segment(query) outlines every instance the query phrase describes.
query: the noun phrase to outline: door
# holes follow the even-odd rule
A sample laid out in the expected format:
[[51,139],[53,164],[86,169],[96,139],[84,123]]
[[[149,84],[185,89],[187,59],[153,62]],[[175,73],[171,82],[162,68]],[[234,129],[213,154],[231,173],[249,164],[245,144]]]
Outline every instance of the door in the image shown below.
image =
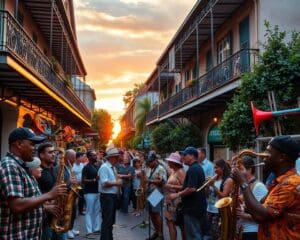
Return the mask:
[[245,49],[241,52],[240,59],[240,65],[241,69],[240,70],[241,72],[245,72],[249,70],[250,62],[250,58],[248,49],[250,48],[250,35],[249,20],[249,16],[248,16],[240,22],[239,27],[240,46],[241,51],[243,49]]

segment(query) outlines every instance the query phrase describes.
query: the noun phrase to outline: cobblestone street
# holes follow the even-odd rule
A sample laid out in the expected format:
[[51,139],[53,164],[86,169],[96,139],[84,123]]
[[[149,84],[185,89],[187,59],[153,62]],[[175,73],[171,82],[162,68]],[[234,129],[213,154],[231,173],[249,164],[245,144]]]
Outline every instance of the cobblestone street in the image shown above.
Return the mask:
[[[114,240],[143,240],[147,238],[148,236],[149,225],[147,224],[144,229],[139,225],[144,221],[148,222],[148,215],[145,211],[142,215],[143,216],[136,217],[131,214],[132,213],[127,214],[119,213],[121,212],[117,211],[117,218],[116,223],[113,230]],[[80,231],[80,235],[74,238],[77,240],[82,239],[87,239],[85,236],[86,232],[84,222],[84,216],[80,215],[79,215],[75,222],[75,229]],[[164,224],[164,234],[165,238],[163,239],[167,240],[168,239],[167,228],[166,224]],[[100,235],[95,235],[95,239],[100,239]],[[153,230],[151,230],[151,233],[153,233]],[[179,237],[178,235],[178,239],[182,239]]]

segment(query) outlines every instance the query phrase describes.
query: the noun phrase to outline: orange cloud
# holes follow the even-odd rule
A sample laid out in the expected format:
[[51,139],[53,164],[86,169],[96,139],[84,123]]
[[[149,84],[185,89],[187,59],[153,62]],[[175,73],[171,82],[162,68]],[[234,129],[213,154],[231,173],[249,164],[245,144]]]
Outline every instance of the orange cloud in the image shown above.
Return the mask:
[[97,98],[96,107],[106,109],[111,113],[116,125],[117,121],[124,110],[124,105],[122,100],[124,93],[128,90],[132,89],[134,83],[139,83],[144,82],[153,70],[160,55],[196,1],[197,0],[177,0],[175,4],[173,0],[74,0],[78,40],[81,53],[88,73],[87,78],[87,83],[91,85],[95,90]]

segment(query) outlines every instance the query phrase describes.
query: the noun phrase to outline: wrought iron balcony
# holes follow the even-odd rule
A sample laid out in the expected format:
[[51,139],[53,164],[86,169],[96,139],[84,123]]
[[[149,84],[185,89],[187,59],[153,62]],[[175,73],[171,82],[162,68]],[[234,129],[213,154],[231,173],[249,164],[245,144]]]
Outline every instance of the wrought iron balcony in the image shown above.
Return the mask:
[[154,120],[157,116],[161,117],[184,106],[185,105],[192,102],[217,89],[240,77],[242,73],[251,71],[253,65],[257,62],[258,50],[254,49],[243,49],[230,56],[228,59],[227,59],[210,70],[203,75],[193,81],[193,84],[183,89],[174,95],[167,99],[161,104],[157,107],[153,108],[149,113],[147,119],[148,123]]
[[5,11],[0,11],[0,54],[9,55],[11,56],[34,74],[40,81],[57,94],[68,103],[78,112],[82,114],[86,119],[91,120],[91,114],[88,109],[76,94],[73,89],[67,86],[66,85],[62,77],[53,71],[52,65],[48,58],[44,55],[37,45],[35,44],[22,27],[11,14]]

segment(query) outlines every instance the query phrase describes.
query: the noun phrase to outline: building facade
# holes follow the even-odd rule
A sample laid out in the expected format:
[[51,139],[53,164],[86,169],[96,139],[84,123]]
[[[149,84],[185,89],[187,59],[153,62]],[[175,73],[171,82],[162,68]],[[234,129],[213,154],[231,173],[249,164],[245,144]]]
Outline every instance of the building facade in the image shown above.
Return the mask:
[[96,97],[94,89],[93,89],[83,80],[77,77],[72,77],[72,84],[73,88],[78,96],[82,100],[89,110],[91,112],[93,112],[95,108],[95,105]]
[[72,76],[85,77],[86,71],[78,49],[72,0],[56,0],[52,1],[44,0],[38,1],[0,0],[0,115],[1,157],[9,150],[7,141],[9,132],[16,127],[25,126],[33,128],[37,133],[51,136],[56,129],[66,126],[77,132],[91,125],[91,112],[77,95],[72,87],[71,80]]
[[210,160],[221,158],[227,159],[231,158],[231,152],[223,145],[219,130],[217,126],[226,108],[226,104],[232,97],[240,82],[240,78],[242,74],[253,70],[253,66],[257,61],[258,52],[261,51],[261,43],[265,42],[265,31],[264,20],[270,21],[271,27],[278,23],[283,30],[299,30],[299,25],[298,0],[277,0],[273,1],[261,0],[203,0],[196,3],[158,60],[155,71],[147,81],[148,90],[159,92],[159,104],[155,105],[147,117],[147,125],[152,126],[166,119],[186,119],[199,127],[202,133],[204,146],[208,149]]

